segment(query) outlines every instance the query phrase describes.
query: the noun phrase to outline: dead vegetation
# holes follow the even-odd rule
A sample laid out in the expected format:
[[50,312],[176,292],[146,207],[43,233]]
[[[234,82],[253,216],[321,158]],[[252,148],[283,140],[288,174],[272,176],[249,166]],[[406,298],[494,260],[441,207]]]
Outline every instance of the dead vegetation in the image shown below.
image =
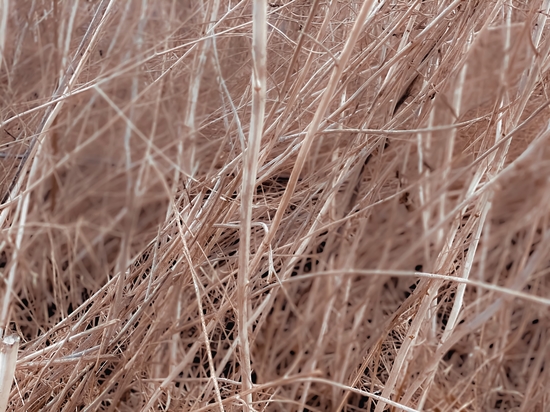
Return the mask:
[[0,272],[3,279],[0,324],[4,336],[14,333],[22,339],[8,411],[239,411],[545,411],[550,409],[549,375],[550,161],[548,0],[230,0],[53,0],[2,0],[0,7],[0,225]]

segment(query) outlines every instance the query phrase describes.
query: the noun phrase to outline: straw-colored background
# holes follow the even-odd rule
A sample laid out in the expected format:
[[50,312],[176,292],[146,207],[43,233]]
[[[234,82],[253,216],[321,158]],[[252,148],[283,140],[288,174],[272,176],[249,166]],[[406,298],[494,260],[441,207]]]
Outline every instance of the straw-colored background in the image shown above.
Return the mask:
[[8,411],[208,411],[212,410],[301,411],[550,411],[550,315],[550,243],[549,62],[548,0],[226,0],[1,0],[0,12],[0,270],[2,278],[0,325],[5,335],[15,333],[22,339]]

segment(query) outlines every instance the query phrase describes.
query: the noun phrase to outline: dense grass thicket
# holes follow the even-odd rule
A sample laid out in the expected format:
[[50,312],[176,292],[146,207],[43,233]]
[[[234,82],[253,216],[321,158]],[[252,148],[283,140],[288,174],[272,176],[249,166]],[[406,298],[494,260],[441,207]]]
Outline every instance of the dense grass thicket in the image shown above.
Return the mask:
[[[550,61],[549,0],[44,0],[0,0],[0,333],[21,339],[8,411],[466,411],[550,411]],[[0,392],[10,390],[11,375],[0,386]]]

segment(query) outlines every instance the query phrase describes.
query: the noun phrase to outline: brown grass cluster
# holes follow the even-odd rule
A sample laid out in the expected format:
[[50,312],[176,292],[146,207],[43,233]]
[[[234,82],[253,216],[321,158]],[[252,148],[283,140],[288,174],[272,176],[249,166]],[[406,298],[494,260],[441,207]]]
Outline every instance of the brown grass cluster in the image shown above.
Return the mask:
[[[114,0],[0,0],[0,328],[4,337],[15,333],[21,340],[8,411],[522,411],[550,411],[550,96],[550,0]],[[0,391],[9,391],[11,382],[4,381]]]

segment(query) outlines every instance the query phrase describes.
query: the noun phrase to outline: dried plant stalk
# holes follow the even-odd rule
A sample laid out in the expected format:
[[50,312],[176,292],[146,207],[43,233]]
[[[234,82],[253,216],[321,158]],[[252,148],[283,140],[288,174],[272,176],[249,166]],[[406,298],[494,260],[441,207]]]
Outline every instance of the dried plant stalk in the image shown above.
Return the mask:
[[20,339],[18,335],[9,335],[11,336],[4,337],[0,345],[0,411],[5,412],[8,404],[10,391],[12,386],[16,365]]

